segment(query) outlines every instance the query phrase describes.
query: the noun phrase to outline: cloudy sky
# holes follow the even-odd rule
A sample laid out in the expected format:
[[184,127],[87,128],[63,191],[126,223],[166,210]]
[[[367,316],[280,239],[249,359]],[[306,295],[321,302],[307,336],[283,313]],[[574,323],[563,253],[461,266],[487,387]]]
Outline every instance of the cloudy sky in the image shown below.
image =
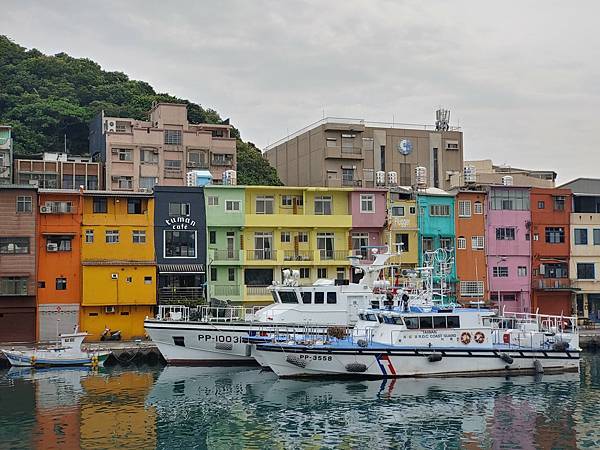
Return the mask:
[[475,0],[431,1],[359,1],[355,0],[267,1],[236,0],[206,1],[51,1],[3,0],[2,32],[19,44],[52,54],[62,51],[99,62],[104,69],[122,71],[136,79],[148,80],[159,92],[167,92],[216,109],[239,128],[243,137],[262,147],[325,116],[363,118],[367,120],[412,123],[433,123],[435,109],[441,106],[451,109],[451,122],[464,128],[466,159],[492,158],[498,164],[556,170],[562,182],[578,176],[600,176],[600,155],[594,144],[600,117],[600,42],[597,29],[600,6],[599,1],[509,0],[498,2]]

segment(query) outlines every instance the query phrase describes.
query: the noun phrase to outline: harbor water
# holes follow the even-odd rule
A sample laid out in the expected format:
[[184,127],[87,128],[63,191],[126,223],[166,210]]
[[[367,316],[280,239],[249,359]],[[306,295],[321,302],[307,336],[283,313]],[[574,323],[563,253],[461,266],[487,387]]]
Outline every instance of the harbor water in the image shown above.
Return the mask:
[[154,448],[276,449],[365,448],[467,449],[490,448],[507,449],[600,448],[600,353],[583,353],[580,374],[482,378],[404,379],[380,381],[284,380],[258,368],[138,367],[101,369],[97,371],[81,368],[37,370],[12,369],[0,371],[0,448],[118,448],[123,449]]

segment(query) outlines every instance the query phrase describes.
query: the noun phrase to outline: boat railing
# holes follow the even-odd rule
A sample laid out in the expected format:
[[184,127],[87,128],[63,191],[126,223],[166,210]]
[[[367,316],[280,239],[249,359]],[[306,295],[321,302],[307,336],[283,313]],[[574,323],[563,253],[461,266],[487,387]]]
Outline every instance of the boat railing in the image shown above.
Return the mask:
[[254,321],[258,310],[262,308],[258,306],[251,307],[237,306],[216,306],[204,305],[193,308],[181,305],[160,305],[156,319],[166,321],[188,321],[211,322],[252,321]]
[[499,317],[491,319],[492,323],[496,323],[501,328],[511,328],[528,330],[534,330],[551,333],[577,333],[577,319],[575,316],[553,315],[549,315],[536,313],[508,312],[504,311]]

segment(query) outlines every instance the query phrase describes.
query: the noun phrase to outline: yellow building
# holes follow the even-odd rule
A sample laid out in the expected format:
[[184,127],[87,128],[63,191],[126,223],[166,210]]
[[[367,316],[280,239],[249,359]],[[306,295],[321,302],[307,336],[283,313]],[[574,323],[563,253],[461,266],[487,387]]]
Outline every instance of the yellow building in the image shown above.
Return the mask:
[[275,187],[249,186],[245,188],[245,221],[242,240],[243,252],[244,301],[254,303],[273,301],[266,288],[274,281],[282,281],[282,270],[287,268],[299,270],[301,283],[308,284],[319,278],[334,278],[345,279],[350,277],[349,248],[349,233],[352,227],[352,217],[349,205],[351,189]]
[[400,187],[389,192],[388,197],[388,228],[384,233],[384,242],[391,245],[391,251],[398,251],[398,244],[402,244],[402,257],[391,260],[395,263],[401,262],[402,267],[409,268],[417,267],[418,263],[418,222],[416,202],[412,197],[410,190],[404,191]]
[[156,299],[156,271],[154,251],[154,232],[153,228],[154,206],[152,195],[144,193],[93,191],[85,191],[84,196],[84,206],[82,226],[82,288],[81,329],[90,333],[92,340],[99,339],[104,329],[121,330],[123,339],[130,339],[144,335],[143,319],[152,314]]

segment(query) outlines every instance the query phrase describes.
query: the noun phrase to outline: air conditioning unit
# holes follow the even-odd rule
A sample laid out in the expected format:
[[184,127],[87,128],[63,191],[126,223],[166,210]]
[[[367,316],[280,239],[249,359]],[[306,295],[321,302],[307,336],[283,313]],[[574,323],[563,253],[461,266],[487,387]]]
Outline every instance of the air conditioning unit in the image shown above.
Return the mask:
[[111,177],[112,181],[119,181],[121,177],[119,176],[114,175],[112,176]]
[[52,207],[50,206],[40,206],[40,213],[43,214],[48,214],[52,213]]
[[118,273],[112,273],[111,275],[111,279],[115,280],[118,279]]
[[111,152],[113,154],[118,154],[118,149],[112,149]]
[[149,192],[149,189],[145,187],[141,187],[140,189],[139,187],[139,192],[143,192],[144,193]]
[[47,243],[47,252],[57,252],[58,250],[58,244],[54,243]]
[[110,314],[115,313],[115,307],[113,306],[105,306],[104,311],[105,313],[109,313]]
[[116,121],[112,120],[107,120],[106,123],[106,131],[109,132],[116,132]]

